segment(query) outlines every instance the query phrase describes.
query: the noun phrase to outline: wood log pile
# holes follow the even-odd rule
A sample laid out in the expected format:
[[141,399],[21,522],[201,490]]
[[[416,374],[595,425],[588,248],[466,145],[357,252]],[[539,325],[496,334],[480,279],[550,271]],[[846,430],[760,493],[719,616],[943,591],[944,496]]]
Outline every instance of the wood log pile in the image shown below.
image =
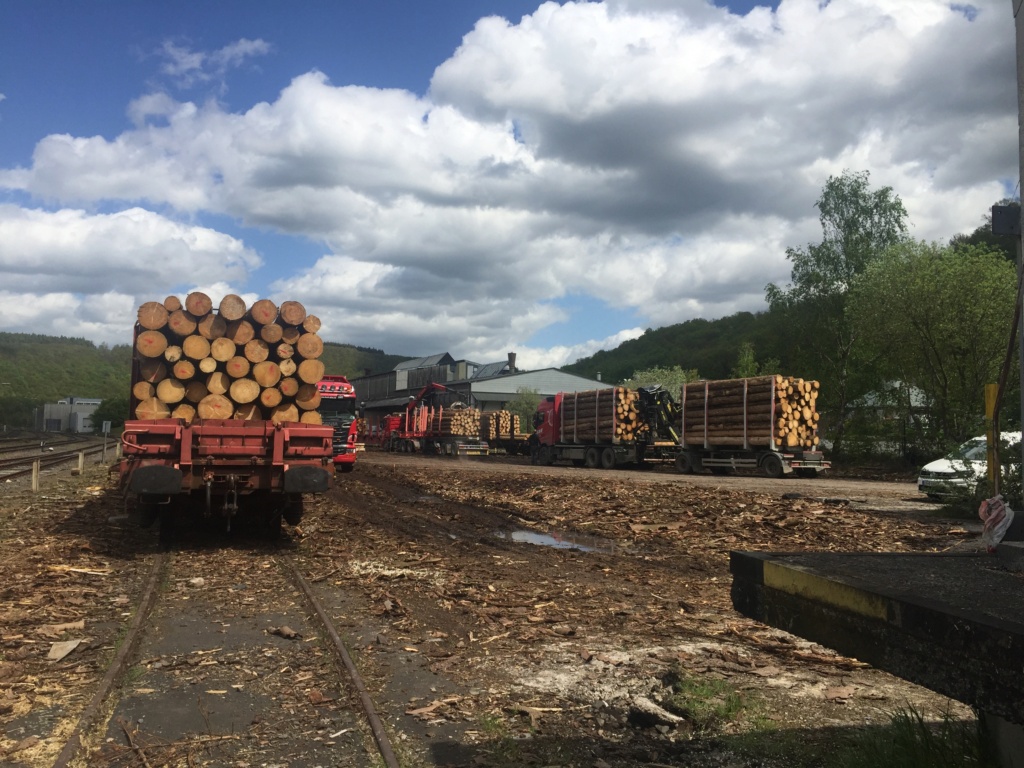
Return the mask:
[[208,295],[199,291],[187,294],[184,304],[173,295],[161,302],[151,301],[139,306],[132,380],[132,411],[138,419],[180,418],[189,423],[195,418],[257,420],[322,424],[317,408],[321,399],[317,386],[325,371],[320,359],[324,344],[319,336],[320,320],[297,301],[285,301],[279,307],[269,299],[261,299],[248,308],[243,298],[229,293],[215,310]]
[[603,389],[564,394],[562,404],[562,440],[566,442],[593,443],[609,442],[613,443],[634,441],[644,425],[638,410],[638,392],[624,387]]
[[493,441],[499,439],[515,439],[521,434],[520,425],[520,416],[506,410],[491,412],[481,414],[479,437],[485,441]]
[[476,436],[479,430],[480,414],[479,409],[468,407],[447,407],[435,409],[431,412],[427,428],[429,433],[442,436],[457,436],[461,437]]
[[791,449],[814,449],[819,443],[817,428],[819,417],[816,405],[820,382],[779,375],[740,379],[690,382],[683,387],[683,426],[684,442],[688,444],[703,444],[706,436],[709,444],[724,446],[744,446],[744,439],[752,446],[776,446]]

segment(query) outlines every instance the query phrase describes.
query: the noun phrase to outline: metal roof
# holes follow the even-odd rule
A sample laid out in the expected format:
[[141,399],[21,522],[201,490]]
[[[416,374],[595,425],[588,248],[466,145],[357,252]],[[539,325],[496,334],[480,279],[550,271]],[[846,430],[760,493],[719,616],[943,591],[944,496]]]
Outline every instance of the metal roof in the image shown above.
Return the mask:
[[396,371],[431,367],[443,364],[450,364],[456,361],[446,352],[430,356],[402,362],[396,365],[393,370]]
[[499,361],[501,362],[490,363],[480,366],[473,377],[475,379],[486,378],[499,375],[506,371],[508,367],[508,361]]

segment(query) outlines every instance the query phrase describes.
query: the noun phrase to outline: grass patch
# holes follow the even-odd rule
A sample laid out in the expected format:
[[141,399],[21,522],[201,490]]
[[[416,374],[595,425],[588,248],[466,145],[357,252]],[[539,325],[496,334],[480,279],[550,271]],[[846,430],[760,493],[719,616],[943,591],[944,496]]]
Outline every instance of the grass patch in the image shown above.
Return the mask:
[[685,719],[690,725],[695,735],[710,735],[716,733],[725,725],[739,719],[747,708],[747,703],[742,695],[726,681],[706,676],[691,675],[676,667],[670,672],[667,681],[671,691],[662,703],[665,709]]

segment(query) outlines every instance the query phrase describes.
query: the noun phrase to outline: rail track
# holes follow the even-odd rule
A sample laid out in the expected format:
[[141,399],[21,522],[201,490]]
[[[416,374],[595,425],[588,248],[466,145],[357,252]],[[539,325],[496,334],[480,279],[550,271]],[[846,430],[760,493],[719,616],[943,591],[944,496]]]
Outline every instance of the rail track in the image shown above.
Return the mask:
[[[177,551],[150,555],[144,589],[137,599],[130,624],[115,654],[52,766],[56,768],[85,764],[126,768],[189,765],[275,764],[298,758],[329,766],[399,766],[392,743],[330,611],[321,602],[295,555],[256,541],[230,547],[212,546],[197,538]],[[322,732],[307,740],[311,727]]]
[[76,449],[39,453],[4,458],[0,458],[0,482],[25,476],[31,474],[34,462],[39,461],[41,470],[56,467],[78,459],[79,455],[84,452],[86,456],[94,456],[103,452],[105,447],[101,444],[97,445],[93,444],[86,447],[81,447]]

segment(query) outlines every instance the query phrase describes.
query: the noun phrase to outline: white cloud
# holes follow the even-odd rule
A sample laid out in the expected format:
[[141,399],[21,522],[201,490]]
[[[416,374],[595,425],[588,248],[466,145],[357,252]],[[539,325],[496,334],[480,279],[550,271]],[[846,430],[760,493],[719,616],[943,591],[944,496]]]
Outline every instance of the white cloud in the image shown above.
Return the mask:
[[[941,240],[976,227],[986,209],[1017,182],[1013,25],[1011,15],[999,0],[980,2],[973,17],[937,0],[865,0],[825,3],[789,0],[739,16],[698,1],[612,0],[606,3],[546,3],[515,24],[496,17],[482,19],[434,74],[426,98],[403,91],[333,85],[320,72],[299,73],[277,99],[233,114],[215,102],[180,102],[161,92],[142,96],[127,107],[133,127],[114,138],[53,135],[38,142],[31,167],[0,170],[0,186],[64,206],[126,205],[190,215],[212,214],[321,243],[328,252],[310,266],[267,251],[267,294],[306,301],[324,320],[326,337],[413,355],[443,350],[485,361],[518,348],[521,361],[567,362],[584,347],[524,350],[522,341],[567,318],[557,301],[581,293],[658,325],[763,308],[764,284],[789,281],[784,249],[820,239],[814,203],[829,175],[868,169],[873,185],[891,185],[906,204],[916,237]],[[235,66],[267,52],[263,41],[243,41],[210,55],[173,45],[165,49],[170,75],[187,80]],[[150,213],[161,227],[109,230],[116,246],[174,251],[182,237],[161,215]],[[53,225],[53,263],[72,263],[85,246],[75,238],[60,239],[70,214],[60,209],[44,218],[35,237]],[[227,238],[238,256],[205,282],[238,285],[257,263],[239,241]],[[135,294],[132,272],[104,256],[93,275],[113,277],[118,290]],[[31,272],[5,265],[0,244],[0,278],[31,283]],[[102,288],[72,267],[62,273],[64,291],[78,274],[82,292]],[[102,217],[78,212],[96,237]]]

